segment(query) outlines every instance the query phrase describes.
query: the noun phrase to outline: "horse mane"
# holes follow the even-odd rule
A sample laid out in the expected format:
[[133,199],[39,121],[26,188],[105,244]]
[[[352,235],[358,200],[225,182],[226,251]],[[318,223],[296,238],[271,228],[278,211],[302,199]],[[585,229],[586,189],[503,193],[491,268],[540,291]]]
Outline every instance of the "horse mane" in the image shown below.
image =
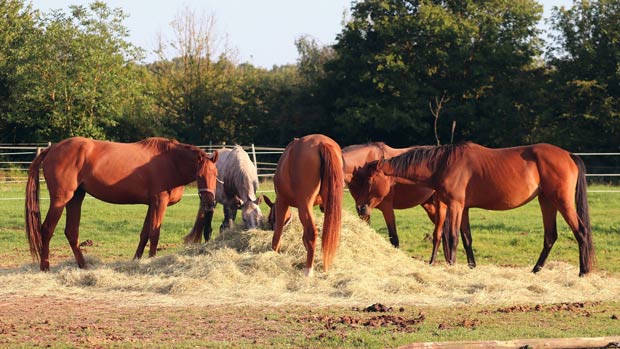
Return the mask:
[[464,149],[472,144],[470,141],[465,143],[435,146],[418,146],[400,155],[387,160],[391,165],[397,175],[405,175],[410,167],[416,167],[424,164],[433,173],[440,171],[462,155]]
[[152,137],[140,141],[135,143],[140,144],[146,148],[155,149],[160,153],[163,153],[168,151],[175,145],[181,144],[177,140],[160,137]]

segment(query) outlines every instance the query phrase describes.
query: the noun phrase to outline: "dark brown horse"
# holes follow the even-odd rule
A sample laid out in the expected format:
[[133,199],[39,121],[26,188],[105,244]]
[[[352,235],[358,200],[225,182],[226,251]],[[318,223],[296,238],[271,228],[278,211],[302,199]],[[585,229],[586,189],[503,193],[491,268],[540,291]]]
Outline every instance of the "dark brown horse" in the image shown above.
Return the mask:
[[580,267],[579,276],[587,274],[591,269],[595,257],[590,224],[584,163],[579,157],[553,145],[545,144],[496,149],[491,149],[472,143],[456,145],[415,148],[399,156],[375,163],[377,169],[391,176],[402,177],[419,183],[435,190],[440,204],[433,239],[434,246],[430,262],[434,261],[442,233],[441,228],[447,215],[450,221],[450,233],[452,237],[451,254],[454,262],[457,237],[456,232],[461,224],[465,208],[476,207],[491,210],[505,210],[519,207],[537,197],[542,210],[544,229],[544,242],[542,252],[532,272],[537,272],[542,268],[557,237],[556,217],[558,210],[571,229],[579,245]]
[[307,276],[312,276],[316,239],[318,234],[312,211],[313,205],[321,205],[325,213],[324,218],[322,237],[323,270],[327,271],[332,263],[338,245],[340,233],[343,189],[344,185],[342,156],[340,146],[329,137],[318,134],[313,134],[295,140],[288,144],[278,163],[274,179],[274,185],[276,193],[275,204],[266,198],[265,201],[271,206],[270,219],[273,223],[274,233],[272,241],[272,247],[275,251],[279,251],[282,232],[286,223],[290,218],[290,206],[298,209],[299,217],[304,229],[303,240],[307,253],[305,272]]
[[[60,142],[46,149],[37,156],[30,166],[26,192],[26,231],[32,256],[40,260],[40,270],[49,270],[49,244],[56,226],[65,207],[67,211],[65,233],[80,268],[87,267],[78,243],[81,206],[86,193],[106,202],[118,204],[145,204],[149,206],[137,249],[134,258],[141,258],[148,239],[150,243],[149,257],[155,256],[160,232],[160,227],[167,207],[181,200],[185,184],[197,181],[202,210],[211,212],[215,206],[216,168],[217,151],[211,158],[203,151],[197,147],[161,138],[152,138],[129,144],[108,142],[76,137]],[[42,226],[39,205],[39,174],[42,166],[50,196],[50,207]]]

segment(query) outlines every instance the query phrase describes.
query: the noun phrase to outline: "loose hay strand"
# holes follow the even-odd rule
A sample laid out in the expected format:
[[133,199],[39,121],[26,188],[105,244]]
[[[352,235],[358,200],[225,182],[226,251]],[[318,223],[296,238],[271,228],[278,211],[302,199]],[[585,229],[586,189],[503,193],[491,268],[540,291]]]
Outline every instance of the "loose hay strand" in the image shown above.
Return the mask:
[[[306,253],[302,241],[303,228],[296,217],[284,233],[280,253],[271,251],[272,231],[258,230],[247,231],[237,230],[228,231],[209,243],[185,247],[177,253],[138,261],[124,261],[105,263],[93,258],[86,258],[91,269],[79,270],[71,259],[53,267],[50,273],[39,273],[35,265],[31,264],[16,270],[0,270],[0,295],[21,293],[119,300],[119,304],[131,305],[142,304],[179,305],[237,304],[252,305],[326,305],[359,306],[378,302],[395,305],[427,305],[432,306],[520,304],[616,300],[620,278],[594,273],[584,278],[577,277],[576,267],[563,262],[551,262],[539,274],[533,274],[526,268],[513,268],[484,265],[471,270],[465,265],[448,266],[442,265],[429,266],[424,262],[409,257],[402,251],[394,248],[366,224],[347,211],[343,211],[340,244],[329,272],[317,272],[312,279],[302,275]],[[317,270],[321,270],[321,252],[317,251]]]

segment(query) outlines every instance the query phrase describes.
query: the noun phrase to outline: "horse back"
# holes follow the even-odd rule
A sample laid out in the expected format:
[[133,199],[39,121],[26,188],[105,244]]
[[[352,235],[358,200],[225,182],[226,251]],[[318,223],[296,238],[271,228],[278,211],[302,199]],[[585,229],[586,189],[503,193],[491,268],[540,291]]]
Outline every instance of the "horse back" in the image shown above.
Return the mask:
[[218,183],[218,190],[215,195],[218,196],[221,203],[225,203],[225,201],[233,200],[237,196],[244,201],[255,201],[258,188],[258,176],[256,167],[245,150],[241,147],[237,145],[232,150],[228,151],[227,155],[221,163],[218,156],[218,174],[223,183]]
[[115,203],[148,203],[150,194],[166,190],[173,191],[181,184],[174,180],[175,165],[170,156],[161,156],[162,148],[147,146],[142,143],[120,143],[101,141],[78,137],[73,137],[53,145],[43,163],[44,173],[51,195],[72,195],[75,190],[80,187],[90,194],[104,201]]
[[[539,144],[507,148],[492,149],[474,144],[469,144],[458,158],[445,168],[442,178],[442,185],[457,196],[461,193],[467,197],[466,206],[490,209],[509,209],[521,206],[536,197],[540,191],[552,191],[565,184],[568,177],[569,186],[575,187],[577,167],[570,157],[570,153],[558,147],[548,144]],[[459,187],[464,188],[464,192],[457,189]],[[444,174],[449,171],[449,175]]]
[[321,177],[322,159],[320,153],[320,144],[336,149],[338,154],[337,158],[338,163],[333,165],[341,169],[343,168],[342,154],[339,145],[329,137],[322,135],[314,134],[297,139],[290,143],[287,147],[279,160],[274,179],[274,183],[278,200],[284,200],[291,206],[298,207],[309,202],[315,203],[321,188]]

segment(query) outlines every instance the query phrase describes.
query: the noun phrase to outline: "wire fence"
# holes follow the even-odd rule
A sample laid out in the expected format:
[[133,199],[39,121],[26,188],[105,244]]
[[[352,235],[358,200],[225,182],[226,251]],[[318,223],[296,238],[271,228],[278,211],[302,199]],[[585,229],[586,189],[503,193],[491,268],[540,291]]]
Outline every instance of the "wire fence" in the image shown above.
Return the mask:
[[[51,145],[51,143],[31,143],[29,144],[0,144],[0,183],[21,183],[26,181],[28,166],[40,151]],[[616,184],[620,183],[620,153],[616,152],[605,153],[601,152],[583,152],[574,154],[581,156],[587,167],[587,176],[590,183],[603,183]],[[264,178],[270,178],[274,175],[278,160],[285,148],[279,147],[256,146],[251,144],[241,146],[247,152],[257,168],[259,177]],[[211,144],[198,146],[209,153],[222,148],[231,148],[235,145],[219,144],[215,145]]]

